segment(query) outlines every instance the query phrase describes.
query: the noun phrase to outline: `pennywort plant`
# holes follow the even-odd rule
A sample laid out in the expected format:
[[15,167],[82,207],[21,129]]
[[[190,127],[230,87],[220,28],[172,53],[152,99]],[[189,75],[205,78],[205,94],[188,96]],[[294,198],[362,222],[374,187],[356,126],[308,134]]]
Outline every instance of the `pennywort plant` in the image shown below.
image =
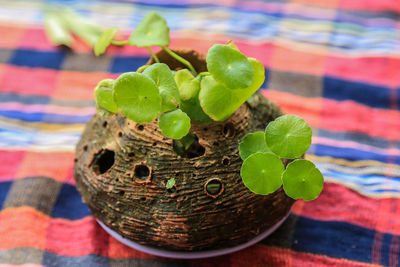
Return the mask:
[[[158,125],[163,134],[167,137],[180,140],[189,134],[192,121],[199,124],[208,124],[218,121],[223,121],[233,114],[249,97],[259,89],[265,78],[264,66],[254,58],[247,58],[231,41],[226,44],[216,44],[209,49],[206,59],[208,72],[197,73],[191,63],[168,48],[170,43],[169,28],[164,18],[155,12],[150,12],[143,19],[127,40],[114,40],[118,29],[112,28],[103,32],[94,46],[94,51],[97,56],[103,53],[110,44],[129,45],[146,48],[151,54],[156,63],[140,67],[136,72],[123,73],[114,81],[108,79],[100,82],[95,90],[96,103],[99,111],[103,114],[115,113],[119,110],[128,118],[138,123],[149,123],[158,118]],[[151,47],[159,47],[182,64],[188,68],[176,71],[172,70],[165,64],[160,62]]]
[[[307,202],[318,197],[322,190],[324,181],[321,173],[312,162],[304,159],[297,159],[303,155],[307,151],[311,144],[312,130],[302,118],[292,115],[283,115],[268,124],[264,132],[256,132],[248,134],[243,138],[239,145],[239,153],[243,161],[241,169],[241,175],[243,182],[248,189],[257,194],[264,195],[270,194],[274,192],[282,186],[287,195],[294,199],[303,199]],[[281,160],[283,158],[288,159],[296,159],[290,163],[285,168]]]
[[[153,11],[145,16],[127,40],[116,40],[117,28],[112,28],[103,32],[94,46],[95,55],[103,54],[110,44],[129,45],[146,48],[154,58],[155,64],[141,66],[138,70],[121,74],[116,80],[107,79],[100,82],[95,89],[96,106],[99,113],[106,116],[120,111],[129,119],[138,123],[149,123],[158,118],[158,125],[161,131],[166,137],[179,140],[173,144],[178,154],[183,154],[195,140],[195,136],[189,133],[192,122],[199,124],[207,124],[225,120],[229,117],[260,88],[265,78],[265,71],[263,65],[255,59],[246,57],[231,40],[225,44],[215,44],[209,50],[206,57],[207,72],[197,73],[191,63],[168,48],[170,42],[168,26],[164,18]],[[299,159],[311,145],[312,130],[303,119],[292,115],[285,115],[268,124],[264,132],[254,132],[245,136],[239,146],[239,153],[243,161],[240,174],[245,185],[254,193],[264,195],[271,194],[282,186],[287,195],[295,199],[314,200],[320,193],[323,186],[323,176],[311,161]],[[151,47],[159,47],[186,67],[178,71],[172,70],[165,64],[161,63]],[[286,170],[281,159],[297,159],[287,165]],[[167,189],[174,186],[176,180],[170,179],[166,185]]]

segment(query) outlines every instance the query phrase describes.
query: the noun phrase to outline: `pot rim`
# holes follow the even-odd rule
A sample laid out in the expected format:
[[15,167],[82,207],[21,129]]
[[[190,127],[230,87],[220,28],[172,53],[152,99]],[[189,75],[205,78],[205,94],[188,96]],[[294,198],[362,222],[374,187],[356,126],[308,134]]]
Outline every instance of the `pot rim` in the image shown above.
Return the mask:
[[290,214],[291,209],[289,209],[288,213],[279,221],[274,225],[268,229],[264,232],[258,235],[252,239],[244,243],[234,247],[212,250],[191,252],[171,251],[159,249],[153,247],[142,245],[130,240],[123,237],[105,225],[100,220],[96,219],[99,225],[109,234],[120,242],[127,246],[132,248],[152,255],[169,258],[180,259],[197,259],[214,257],[232,253],[244,249],[253,245],[259,242],[270,235],[280,227]]

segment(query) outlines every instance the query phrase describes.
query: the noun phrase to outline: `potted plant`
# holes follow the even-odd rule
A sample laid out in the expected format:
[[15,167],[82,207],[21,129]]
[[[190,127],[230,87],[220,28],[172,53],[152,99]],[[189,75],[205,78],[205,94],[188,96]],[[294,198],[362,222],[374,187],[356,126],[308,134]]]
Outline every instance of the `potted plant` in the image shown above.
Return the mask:
[[[312,131],[304,120],[296,116],[282,114],[279,108],[257,92],[265,78],[263,65],[254,58],[248,58],[242,54],[232,41],[212,46],[205,57],[194,51],[169,49],[169,29],[164,18],[152,11],[141,22],[127,41],[114,40],[117,29],[113,28],[104,32],[95,46],[95,52],[98,56],[111,44],[146,47],[153,56],[148,63],[134,72],[123,73],[116,80],[108,79],[99,82],[95,90],[97,112],[88,124],[76,148],[75,177],[78,189],[88,206],[103,228],[125,244],[157,255],[184,258],[215,256],[237,250],[261,240],[279,226],[287,216],[295,199],[313,200],[322,191],[323,177],[314,164],[301,158],[310,145]],[[150,46],[161,46],[161,52],[153,53]]]

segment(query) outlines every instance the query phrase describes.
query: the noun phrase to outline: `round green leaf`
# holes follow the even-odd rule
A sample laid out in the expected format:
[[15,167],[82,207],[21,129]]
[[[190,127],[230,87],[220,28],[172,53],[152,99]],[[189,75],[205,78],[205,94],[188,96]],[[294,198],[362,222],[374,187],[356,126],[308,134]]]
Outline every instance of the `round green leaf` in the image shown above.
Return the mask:
[[242,159],[243,160],[247,159],[249,156],[257,152],[271,152],[269,148],[267,146],[265,140],[265,136],[263,132],[256,132],[248,134],[242,139],[242,140],[239,145],[239,154]]
[[178,71],[177,71],[174,77],[174,78],[179,90],[179,94],[182,100],[186,101],[193,98],[197,95],[200,88],[200,84],[199,80],[194,77],[188,69],[183,69]]
[[216,80],[224,85],[230,89],[240,89],[248,87],[252,84],[254,77],[254,71],[251,64],[245,55],[244,55],[239,51],[227,45],[216,44],[209,49],[206,60],[208,70],[213,76]]
[[158,123],[159,127],[164,135],[170,138],[176,139],[180,139],[186,135],[187,135],[189,131],[191,126],[191,122],[189,116],[185,113],[178,109],[177,110],[171,111],[160,115]]
[[98,56],[104,53],[107,47],[110,45],[113,38],[117,32],[119,30],[116,28],[111,28],[109,29],[108,29],[101,34],[97,42],[95,43],[94,48],[95,55]]
[[145,69],[142,74],[147,76],[152,79],[155,83],[159,90],[160,95],[162,99],[162,112],[170,111],[176,109],[178,103],[180,103],[180,99],[178,89],[171,71],[167,65],[163,63],[155,63]]
[[129,44],[139,47],[152,46],[169,46],[170,41],[169,32],[169,28],[165,20],[162,16],[157,13],[153,11],[147,14],[142,20],[136,28],[132,34],[129,39]]
[[283,174],[282,178],[283,182],[283,187],[287,195],[293,199],[297,199],[301,198],[307,201],[313,200],[317,198],[323,189],[323,185],[324,181],[323,176],[319,170],[315,166],[312,162],[302,159],[298,159],[288,164],[286,169]]
[[230,116],[252,95],[258,90],[263,83],[265,78],[265,73],[264,66],[260,62],[252,58],[248,58],[253,68],[254,74],[253,82],[248,88],[232,90],[217,82],[211,75],[203,77],[201,81],[201,86],[199,96],[200,104],[205,113],[215,121],[222,121],[226,119]]
[[312,131],[304,119],[294,115],[284,115],[279,117],[272,122],[267,125],[265,133],[266,142],[270,150],[282,158],[293,159],[299,157],[307,151],[311,144]]
[[110,112],[115,113],[119,110],[113,98],[113,89],[114,80],[110,79],[106,79],[99,82],[94,91],[96,103],[99,107],[104,109]]
[[282,181],[281,177],[284,170],[284,166],[280,159],[275,155],[271,153],[266,153],[258,152],[248,157],[243,163],[241,169],[241,176],[244,183],[247,188],[254,193],[262,195],[266,195],[272,193],[278,189],[282,185]]
[[138,123],[144,123],[153,121],[161,110],[161,98],[157,87],[151,79],[144,75],[134,72],[130,72],[120,75],[115,81],[113,89],[114,93],[113,95],[116,103],[126,117]]
[[167,182],[166,187],[166,189],[171,189],[175,184],[175,179],[174,178],[170,178]]

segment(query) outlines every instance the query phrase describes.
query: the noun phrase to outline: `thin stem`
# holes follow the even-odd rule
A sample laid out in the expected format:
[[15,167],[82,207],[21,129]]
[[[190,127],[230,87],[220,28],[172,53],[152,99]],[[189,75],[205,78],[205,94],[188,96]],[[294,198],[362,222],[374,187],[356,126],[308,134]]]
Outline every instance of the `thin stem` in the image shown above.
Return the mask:
[[152,56],[157,63],[161,63],[160,62],[158,58],[154,52],[152,51],[150,47],[146,46],[146,48]]
[[144,65],[140,67],[139,67],[136,72],[140,72],[139,73],[143,72],[146,68],[150,66],[151,65]]
[[163,47],[161,48],[171,56],[183,64],[186,65],[193,74],[195,76],[197,76],[197,73],[191,63],[185,59],[181,57],[175,53],[171,50],[166,47]]
[[210,72],[203,72],[199,73],[196,77],[196,78],[200,78],[201,77],[211,75]]
[[128,44],[128,40],[120,41],[116,40],[112,40],[111,43],[112,44],[118,46],[123,46],[127,44]]

